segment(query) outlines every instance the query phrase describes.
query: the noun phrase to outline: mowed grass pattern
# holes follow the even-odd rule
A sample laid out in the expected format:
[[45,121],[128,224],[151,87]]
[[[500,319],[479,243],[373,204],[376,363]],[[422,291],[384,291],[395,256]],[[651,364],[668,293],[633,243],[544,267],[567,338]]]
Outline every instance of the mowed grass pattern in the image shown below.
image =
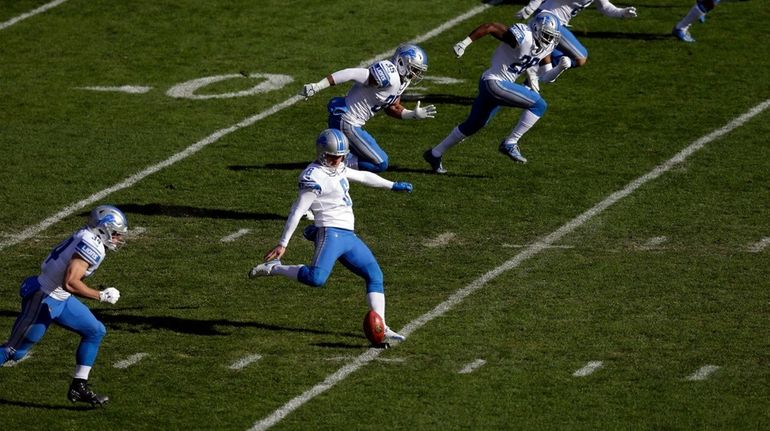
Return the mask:
[[[760,429],[770,427],[770,330],[768,322],[770,250],[752,251],[750,246],[770,236],[769,112],[765,111],[585,223],[551,247],[495,278],[446,313],[414,331],[408,340],[378,357],[403,361],[373,361],[279,421],[275,429]],[[298,170],[314,157],[313,140],[326,124],[325,102],[349,88],[343,84],[216,140],[199,152],[101,200],[125,209],[132,227],[143,228],[87,282],[121,289],[117,305],[88,303],[109,329],[90,379],[95,388],[113,399],[105,409],[92,409],[65,401],[78,337],[53,326],[28,361],[0,370],[0,419],[6,429],[44,430],[247,429],[344,365],[333,358],[358,356],[368,348],[360,326],[366,309],[362,282],[339,266],[321,290],[277,278],[246,280],[246,273],[277,240],[295,193]],[[516,166],[495,151],[498,143],[514,126],[520,111],[503,109],[486,128],[446,154],[447,176],[432,175],[420,155],[464,119],[496,42],[481,39],[456,60],[450,48],[478,24],[491,21],[509,22],[522,4],[498,4],[422,43],[430,58],[429,76],[462,80],[454,85],[428,79],[407,93],[439,107],[436,119],[412,123],[378,116],[366,126],[390,155],[393,168],[383,176],[415,184],[411,196],[352,186],[359,235],[371,246],[385,273],[389,325],[399,329],[634,180],[670,159],[684,148],[770,98],[769,59],[760,53],[770,13],[759,0],[724,2],[692,31],[697,44],[678,43],[668,32],[692,4],[648,0],[636,4],[640,18],[626,22],[605,18],[591,6],[572,21],[573,31],[590,51],[589,63],[540,88],[550,109],[520,144],[530,163]],[[167,2],[72,1],[0,31],[0,197],[0,242],[65,208],[166,159],[197,142],[294,96],[302,85],[396,47],[483,3],[424,0],[383,7],[352,0],[332,5],[293,1]],[[82,209],[30,238],[0,250],[0,338],[6,337],[18,311],[17,283],[35,271],[50,248],[84,222]],[[167,97],[166,90],[191,79],[242,72],[291,75],[293,84],[249,97],[203,100]],[[291,264],[310,261],[313,246],[296,234],[284,259]],[[200,95],[244,90],[260,82],[243,78],[204,87]],[[94,86],[152,86],[147,94],[97,93],[78,88]],[[27,1],[1,7],[0,22],[46,3]],[[686,380],[705,364],[721,367],[702,382]],[[572,374],[593,360],[604,366],[584,378]],[[148,355],[126,369],[113,366],[140,352]],[[486,363],[469,374],[458,371],[479,358]],[[237,370],[230,365],[256,354],[261,358]],[[424,242],[446,235],[447,244],[430,248]],[[219,241],[241,229],[250,231],[232,242]]]

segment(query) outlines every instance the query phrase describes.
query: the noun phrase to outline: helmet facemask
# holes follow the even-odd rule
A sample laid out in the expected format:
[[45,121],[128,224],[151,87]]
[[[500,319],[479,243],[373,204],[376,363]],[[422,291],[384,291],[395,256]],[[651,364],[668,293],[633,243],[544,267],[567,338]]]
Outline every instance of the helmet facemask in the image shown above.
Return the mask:
[[428,68],[428,61],[426,53],[418,46],[410,44],[406,44],[398,47],[394,55],[393,61],[400,76],[409,83],[419,83],[423,78]]
[[539,46],[540,50],[543,50],[552,45],[558,44],[560,37],[560,24],[557,17],[551,14],[547,14],[543,13],[536,18],[533,24],[532,29],[534,38]]
[[125,235],[128,230],[128,225],[126,217],[120,210],[113,206],[107,205],[96,207],[90,214],[88,224],[89,229],[101,240],[105,247],[113,251],[117,250],[125,244]]
[[[349,153],[349,147],[348,140],[341,131],[334,129],[327,129],[322,132],[316,141],[317,162],[324,167],[324,170],[331,175],[337,175],[345,165],[345,161],[346,157]],[[334,164],[329,160],[327,156],[335,158],[342,157],[338,164]]]

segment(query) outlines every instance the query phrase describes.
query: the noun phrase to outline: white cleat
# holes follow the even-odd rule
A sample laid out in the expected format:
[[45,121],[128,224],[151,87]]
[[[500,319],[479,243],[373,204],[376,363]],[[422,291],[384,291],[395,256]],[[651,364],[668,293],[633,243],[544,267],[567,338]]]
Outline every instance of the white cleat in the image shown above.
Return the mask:
[[402,335],[392,330],[388,327],[386,327],[385,332],[385,339],[387,340],[394,341],[398,341],[400,342],[405,340],[407,338]]
[[280,260],[272,260],[267,262],[261,263],[253,267],[248,274],[249,278],[254,278],[263,276],[267,276],[271,275],[272,270],[275,266],[281,264]]

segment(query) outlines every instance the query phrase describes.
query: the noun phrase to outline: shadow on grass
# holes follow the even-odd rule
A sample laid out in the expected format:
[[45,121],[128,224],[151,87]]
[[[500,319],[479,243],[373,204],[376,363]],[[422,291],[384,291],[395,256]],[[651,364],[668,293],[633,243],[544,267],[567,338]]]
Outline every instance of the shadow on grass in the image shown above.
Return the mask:
[[[165,216],[185,218],[206,218],[240,220],[284,220],[286,216],[275,214],[252,212],[246,212],[223,209],[202,208],[189,206],[177,205],[169,205],[157,203],[143,204],[124,203],[115,205],[127,214],[139,214],[151,216]],[[89,213],[84,213],[81,215],[86,215]]]
[[58,405],[21,401],[9,400],[0,397],[0,405],[6,406],[14,406],[24,408],[28,408],[50,410],[82,411],[89,411],[94,409],[94,407],[83,405]]
[[118,313],[111,310],[94,310],[98,318],[110,329],[136,333],[145,331],[149,329],[166,330],[181,333],[204,336],[225,336],[230,335],[226,328],[251,328],[277,332],[287,332],[360,338],[360,334],[354,333],[336,332],[305,328],[290,327],[251,321],[236,321],[225,319],[210,319],[212,320],[183,318],[171,316],[146,316]]

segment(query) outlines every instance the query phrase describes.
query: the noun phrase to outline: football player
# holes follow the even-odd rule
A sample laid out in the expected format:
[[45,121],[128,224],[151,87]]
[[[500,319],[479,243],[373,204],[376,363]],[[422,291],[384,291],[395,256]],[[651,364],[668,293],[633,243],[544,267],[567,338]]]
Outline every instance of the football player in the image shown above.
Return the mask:
[[90,213],[87,224],[56,246],[41,264],[40,275],[27,277],[21,284],[20,293],[22,303],[21,312],[14,323],[10,338],[0,348],[0,365],[10,360],[18,361],[24,358],[34,344],[41,340],[50,324],[54,323],[79,335],[81,339],[76,352],[76,367],[67,395],[70,402],[86,402],[93,406],[106,404],[109,397],[94,393],[88,383],[89,373],[95,361],[101,341],[106,333],[106,328],[76,296],[114,304],[120,299],[120,293],[115,287],[109,287],[101,291],[91,288],[84,283],[83,279],[91,275],[101,264],[106,256],[106,249],[116,250],[124,244],[124,237],[128,229],[128,223],[124,214],[114,206],[105,205],[94,208]]
[[[299,175],[299,194],[290,211],[278,244],[265,254],[264,262],[253,267],[249,273],[250,278],[273,275],[280,275],[314,287],[324,286],[337,260],[355,274],[364,279],[366,287],[366,296],[369,307],[382,317],[385,323],[385,302],[383,274],[375,257],[369,248],[354,232],[354,218],[352,202],[349,192],[349,180],[369,186],[403,192],[411,192],[413,187],[410,183],[389,181],[374,173],[354,169],[346,166],[345,159],[349,152],[349,144],[345,135],[338,129],[327,129],[320,134],[316,142],[317,159]],[[307,227],[304,232],[305,238],[314,242],[315,252],[310,265],[285,265],[280,262],[303,214],[309,210],[314,213],[314,224]],[[391,329],[385,324],[385,338],[400,342],[405,338]]]
[[697,20],[703,21],[707,13],[714,9],[720,2],[720,0],[697,0],[695,4],[683,18],[675,26],[672,31],[673,35],[677,37],[680,40],[686,42],[695,42],[695,39],[690,35],[689,30],[690,26]]
[[406,109],[400,102],[400,97],[409,85],[421,81],[428,68],[428,57],[423,49],[413,44],[403,44],[397,48],[391,59],[378,61],[367,68],[348,68],[333,73],[318,82],[304,85],[299,94],[307,98],[326,88],[350,81],[354,83],[345,97],[335,97],[330,100],[327,107],[329,114],[327,127],[342,130],[350,144],[350,154],[347,166],[356,169],[378,173],[388,169],[389,157],[372,136],[363,128],[367,121],[380,111],[384,110],[390,116],[394,118],[420,120],[435,117],[436,109],[434,105],[421,107],[419,101],[414,110]]
[[[499,144],[499,151],[518,163],[526,163],[527,159],[521,154],[518,144],[519,140],[539,119],[546,112],[547,104],[536,90],[514,82],[523,73],[534,67],[550,54],[559,41],[559,22],[555,15],[542,13],[528,25],[516,24],[510,27],[500,23],[483,24],[472,31],[468,37],[454,46],[454,51],[458,58],[462,56],[466,48],[474,41],[489,34],[501,41],[493,55],[491,65],[482,75],[479,81],[479,92],[472,106],[470,114],[464,122],[454,128],[450,134],[440,143],[431,149],[425,150],[423,157],[431,166],[434,172],[442,174],[446,172],[442,162],[442,156],[447,150],[483,128],[502,106],[524,108],[519,120],[510,135]],[[543,76],[543,81],[551,82],[570,65],[567,58]]]
[[[584,9],[592,4],[595,0],[531,0],[527,5],[516,13],[516,18],[526,19],[531,16],[535,18],[541,13],[547,12],[557,16],[561,25],[561,36],[559,45],[553,52],[550,63],[545,63],[546,68],[539,73],[545,73],[548,69],[548,64],[557,64],[562,56],[569,56],[573,67],[580,67],[586,63],[588,55],[587,49],[580,43],[568,27],[569,21]],[[637,18],[636,7],[629,7],[619,8],[615,6],[608,0],[596,0],[596,8],[604,15],[611,18]]]

